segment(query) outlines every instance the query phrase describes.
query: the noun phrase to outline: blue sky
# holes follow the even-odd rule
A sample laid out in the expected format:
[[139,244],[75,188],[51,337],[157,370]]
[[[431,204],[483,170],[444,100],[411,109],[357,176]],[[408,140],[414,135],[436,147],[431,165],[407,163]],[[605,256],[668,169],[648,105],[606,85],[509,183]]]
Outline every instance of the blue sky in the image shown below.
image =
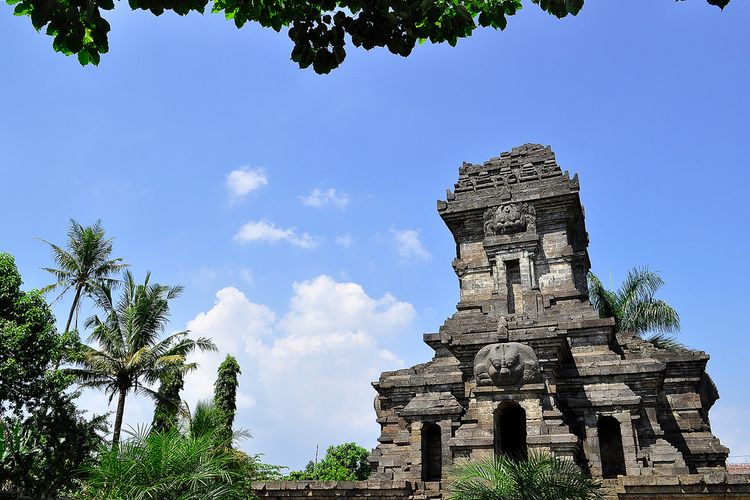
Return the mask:
[[[0,42],[6,47],[0,67],[0,250],[13,253],[29,288],[50,282],[39,268],[49,264],[49,252],[35,237],[62,243],[70,216],[86,224],[100,218],[137,276],[151,269],[157,281],[187,286],[184,295],[174,303],[172,327],[215,336],[223,350],[237,355],[243,366],[239,422],[255,436],[243,446],[272,462],[299,468],[328,444],[352,440],[372,448],[377,434],[369,384],[381,371],[426,361],[431,355],[420,334],[436,331],[458,302],[457,280],[450,266],[455,247],[434,206],[455,181],[461,160],[480,162],[525,142],[551,144],[562,167],[580,175],[593,269],[616,285],[632,266],[648,264],[668,283],[661,294],[682,314],[681,341],[712,354],[709,369],[722,394],[712,413],[713,429],[737,457],[750,454],[749,410],[743,366],[750,348],[745,261],[750,240],[747,202],[750,105],[749,3],[735,0],[722,12],[702,1],[636,0],[625,2],[589,2],[578,17],[557,21],[529,3],[502,33],[482,29],[456,47],[420,45],[409,58],[351,49],[344,66],[326,77],[300,70],[288,60],[291,44],[284,34],[249,26],[239,30],[217,15],[151,16],[120,5],[112,15],[111,51],[97,68],[81,68],[74,59],[53,53],[50,38],[34,32],[27,19],[12,17],[10,7],[0,4]],[[189,401],[208,396],[218,358],[206,355],[185,396]],[[125,420],[132,425],[151,418],[149,402],[129,399]],[[82,401],[101,412],[107,401],[88,393]],[[61,322],[70,297],[55,306]]]

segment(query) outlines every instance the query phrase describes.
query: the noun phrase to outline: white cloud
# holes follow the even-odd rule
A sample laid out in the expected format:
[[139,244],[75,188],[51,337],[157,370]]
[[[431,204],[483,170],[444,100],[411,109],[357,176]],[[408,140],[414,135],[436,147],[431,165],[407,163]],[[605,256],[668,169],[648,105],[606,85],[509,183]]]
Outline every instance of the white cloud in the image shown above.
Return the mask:
[[254,280],[253,274],[251,270],[247,268],[242,268],[239,270],[239,274],[240,278],[248,284],[253,284]]
[[230,194],[233,201],[237,201],[253,191],[268,184],[268,178],[264,170],[260,168],[241,167],[230,172],[226,177],[226,186]]
[[365,330],[328,333],[318,332],[312,335],[290,335],[275,341],[270,348],[263,350],[263,356],[259,360],[259,380],[269,395],[275,395],[268,400],[269,417],[280,425],[295,425],[299,428],[292,431],[303,448],[310,449],[319,442],[327,445],[352,440],[368,445],[374,444],[378,431],[372,404],[376,392],[369,385],[384,370],[398,368],[404,363],[390,352],[379,348],[375,337]]
[[256,242],[272,242],[285,241],[294,246],[302,248],[313,248],[319,245],[320,239],[312,236],[307,233],[298,234],[295,228],[282,229],[275,226],[271,221],[264,220],[258,221],[251,221],[240,227],[234,238],[241,243]]
[[357,331],[365,327],[370,333],[382,333],[399,329],[411,322],[415,315],[414,307],[409,303],[398,301],[395,297],[388,293],[379,299],[372,299],[359,284],[350,282],[340,283],[328,276],[322,275],[313,280],[294,283],[294,295],[291,301],[290,311],[281,319],[279,327],[285,332],[296,335],[313,335],[323,332]]
[[[400,368],[405,364],[398,356],[381,345],[382,335],[406,332],[416,314],[412,305],[387,294],[379,298],[372,297],[357,283],[339,282],[324,274],[312,280],[294,283],[289,308],[279,321],[272,308],[252,301],[238,289],[229,286],[216,292],[214,304],[205,312],[198,313],[186,326],[193,337],[208,336],[218,345],[219,353],[195,353],[190,360],[199,363],[198,369],[187,375],[182,397],[192,409],[199,400],[211,399],[218,366],[228,353],[235,356],[241,367],[237,399],[236,427],[249,430],[254,437],[241,445],[250,453],[264,453],[264,461],[301,468],[313,455],[318,444],[323,453],[328,445],[352,441],[374,448],[379,431],[372,405],[376,393],[371,386],[381,372]],[[151,423],[153,402],[132,395],[127,399],[124,429]],[[107,410],[106,396],[102,392],[85,391],[81,403],[98,414]]]
[[343,210],[348,206],[350,199],[349,195],[345,193],[337,193],[334,187],[326,190],[315,188],[306,196],[301,196],[299,197],[303,204],[317,208],[321,208],[328,205],[332,205]]
[[414,307],[387,294],[379,298],[370,297],[357,283],[342,283],[324,275],[309,281],[295,283],[289,308],[280,321],[275,321],[275,315],[267,306],[254,303],[238,290],[230,287],[217,292],[215,305],[207,312],[199,314],[187,325],[194,335],[211,335],[222,354],[202,354],[196,357],[201,366],[186,379],[185,397],[192,405],[197,399],[211,397],[217,366],[227,353],[234,354],[242,368],[238,405],[237,426],[249,429],[254,437],[247,445],[264,453],[268,462],[301,466],[312,456],[316,445],[325,446],[350,441],[373,447],[379,430],[372,407],[375,393],[370,384],[381,372],[403,367],[403,361],[379,344],[379,335],[404,331],[415,317]]
[[348,248],[352,245],[354,241],[351,235],[349,234],[344,234],[337,236],[335,239],[335,243],[340,246],[344,248]]
[[[232,286],[217,291],[215,305],[207,313],[200,313],[192,320],[188,322],[187,327],[193,337],[211,337],[218,347],[218,353],[197,353],[191,359],[199,364],[199,369],[187,376],[183,397],[192,408],[198,400],[211,398],[213,394],[213,386],[215,375],[219,365],[226,355],[244,352],[247,344],[270,334],[276,317],[273,311],[266,306],[250,302],[243,293]],[[253,397],[241,392],[243,402],[254,401]],[[240,392],[246,383],[240,380]]]
[[420,240],[418,231],[412,229],[400,230],[391,229],[399,256],[402,261],[413,261],[411,260],[427,261],[431,260],[431,254],[425,249]]

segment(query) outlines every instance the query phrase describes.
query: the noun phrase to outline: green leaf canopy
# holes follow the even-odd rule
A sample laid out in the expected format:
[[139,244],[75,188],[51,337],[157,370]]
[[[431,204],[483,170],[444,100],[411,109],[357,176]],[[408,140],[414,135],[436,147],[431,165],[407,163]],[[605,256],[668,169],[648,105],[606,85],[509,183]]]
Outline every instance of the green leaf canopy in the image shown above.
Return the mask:
[[[470,36],[477,27],[506,28],[508,16],[514,16],[522,6],[522,0],[213,0],[210,11],[222,14],[239,28],[251,21],[280,32],[285,27],[294,45],[290,58],[302,68],[312,67],[316,73],[328,73],[345,60],[347,42],[367,50],[377,47],[387,48],[393,54],[409,56],[417,41],[428,40],[433,43],[447,42],[453,46],[462,38]],[[15,5],[15,15],[30,16],[34,28],[53,37],[53,49],[68,55],[76,53],[81,64],[99,64],[100,56],[109,50],[108,37],[110,26],[101,13],[114,9],[114,0],[5,0]],[[132,9],[148,10],[157,16],[168,10],[183,16],[193,11],[204,13],[209,0],[128,0]],[[584,0],[531,0],[543,10],[559,18],[578,14],[583,7]],[[707,0],[709,4],[724,8],[730,0]]]

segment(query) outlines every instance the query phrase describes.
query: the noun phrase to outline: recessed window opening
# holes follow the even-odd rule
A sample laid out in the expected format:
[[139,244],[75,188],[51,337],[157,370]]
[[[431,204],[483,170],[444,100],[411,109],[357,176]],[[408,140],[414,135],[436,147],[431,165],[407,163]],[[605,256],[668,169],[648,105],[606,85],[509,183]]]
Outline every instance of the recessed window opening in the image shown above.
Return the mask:
[[441,431],[440,427],[434,423],[424,423],[422,429],[422,479],[425,481],[440,481],[442,477],[442,454]]
[[611,416],[603,416],[599,418],[597,427],[602,465],[602,474],[604,478],[615,478],[619,475],[626,475],[626,470],[620,423],[617,419]]
[[504,262],[505,266],[508,307],[508,313],[513,315],[516,311],[516,304],[520,301],[521,281],[521,276],[519,260],[514,260]]

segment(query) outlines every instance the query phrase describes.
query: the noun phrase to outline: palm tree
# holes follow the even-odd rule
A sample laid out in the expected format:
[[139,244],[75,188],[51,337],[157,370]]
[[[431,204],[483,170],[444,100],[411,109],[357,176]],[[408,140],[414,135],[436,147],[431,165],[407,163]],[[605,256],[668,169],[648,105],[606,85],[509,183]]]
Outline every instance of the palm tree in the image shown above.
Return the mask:
[[84,484],[83,493],[86,498],[147,500],[152,499],[240,499],[249,497],[249,479],[236,464],[236,459],[231,449],[217,449],[212,435],[193,436],[181,434],[174,428],[166,431],[151,431],[144,429],[137,431],[117,449],[102,451],[96,464],[85,469],[88,477]]
[[664,301],[655,299],[654,294],[665,284],[660,276],[644,267],[639,269],[635,268],[630,271],[619,289],[615,291],[607,290],[593,273],[589,272],[588,276],[589,298],[591,303],[598,311],[602,318],[612,317],[615,321],[615,331],[620,332],[630,331],[640,335],[651,330],[657,333],[645,340],[660,348],[668,348],[685,347],[670,336],[665,334],[680,330],[680,322],[678,313]]
[[106,238],[104,230],[101,225],[101,221],[97,221],[93,226],[83,226],[71,218],[68,231],[66,249],[45,240],[39,239],[51,247],[56,268],[42,268],[55,276],[56,282],[44,288],[43,292],[62,288],[61,292],[54,301],[58,300],[72,288],[74,296],[64,331],[69,331],[74,313],[78,311],[83,296],[92,296],[100,284],[113,285],[118,281],[110,277],[126,267],[121,258],[109,259],[112,251],[112,238]]
[[252,436],[244,429],[234,430],[231,427],[227,433],[226,424],[226,412],[222,409],[213,401],[199,401],[192,412],[187,408],[183,415],[185,421],[184,425],[189,435],[196,437],[207,436],[211,436],[214,441],[217,448],[225,448],[230,447],[234,443]]
[[196,363],[186,363],[186,357],[196,350],[216,351],[216,345],[208,338],[189,339],[187,331],[181,331],[161,338],[168,322],[169,302],[181,293],[182,288],[150,283],[150,273],[147,273],[144,284],[137,285],[129,271],[124,275],[122,296],[116,303],[113,299],[111,287],[106,284],[94,292],[98,306],[106,313],[104,318],[94,315],[86,321],[86,328],[93,329],[88,342],[95,341],[96,347],[84,346],[82,354],[75,362],[79,366],[65,371],[74,375],[82,386],[102,389],[109,395],[110,403],[116,394],[118,398],[112,441],[113,450],[118,446],[122,424],[126,396],[130,391],[157,399],[157,392],[147,387],[157,383],[168,374],[178,371],[186,372],[196,367]]
[[599,483],[586,475],[575,463],[567,459],[559,459],[549,455],[531,454],[528,459],[521,461],[514,460],[504,456],[500,456],[472,461],[464,461],[456,464],[451,473],[449,487],[452,492],[451,499],[456,500],[591,500],[603,498],[599,490]]
[[197,499],[243,499],[252,497],[251,484],[253,480],[263,480],[266,470],[276,470],[277,474],[279,468],[262,464],[258,456],[248,455],[231,447],[232,442],[248,436],[244,431],[236,431],[229,438],[225,431],[226,418],[223,411],[212,402],[198,402],[193,413],[187,412],[183,415],[183,429],[174,426],[166,430],[144,429],[128,433],[132,435],[118,449],[101,452],[97,465],[85,469],[89,476],[84,487],[85,498],[112,499],[152,499],[156,498]]

